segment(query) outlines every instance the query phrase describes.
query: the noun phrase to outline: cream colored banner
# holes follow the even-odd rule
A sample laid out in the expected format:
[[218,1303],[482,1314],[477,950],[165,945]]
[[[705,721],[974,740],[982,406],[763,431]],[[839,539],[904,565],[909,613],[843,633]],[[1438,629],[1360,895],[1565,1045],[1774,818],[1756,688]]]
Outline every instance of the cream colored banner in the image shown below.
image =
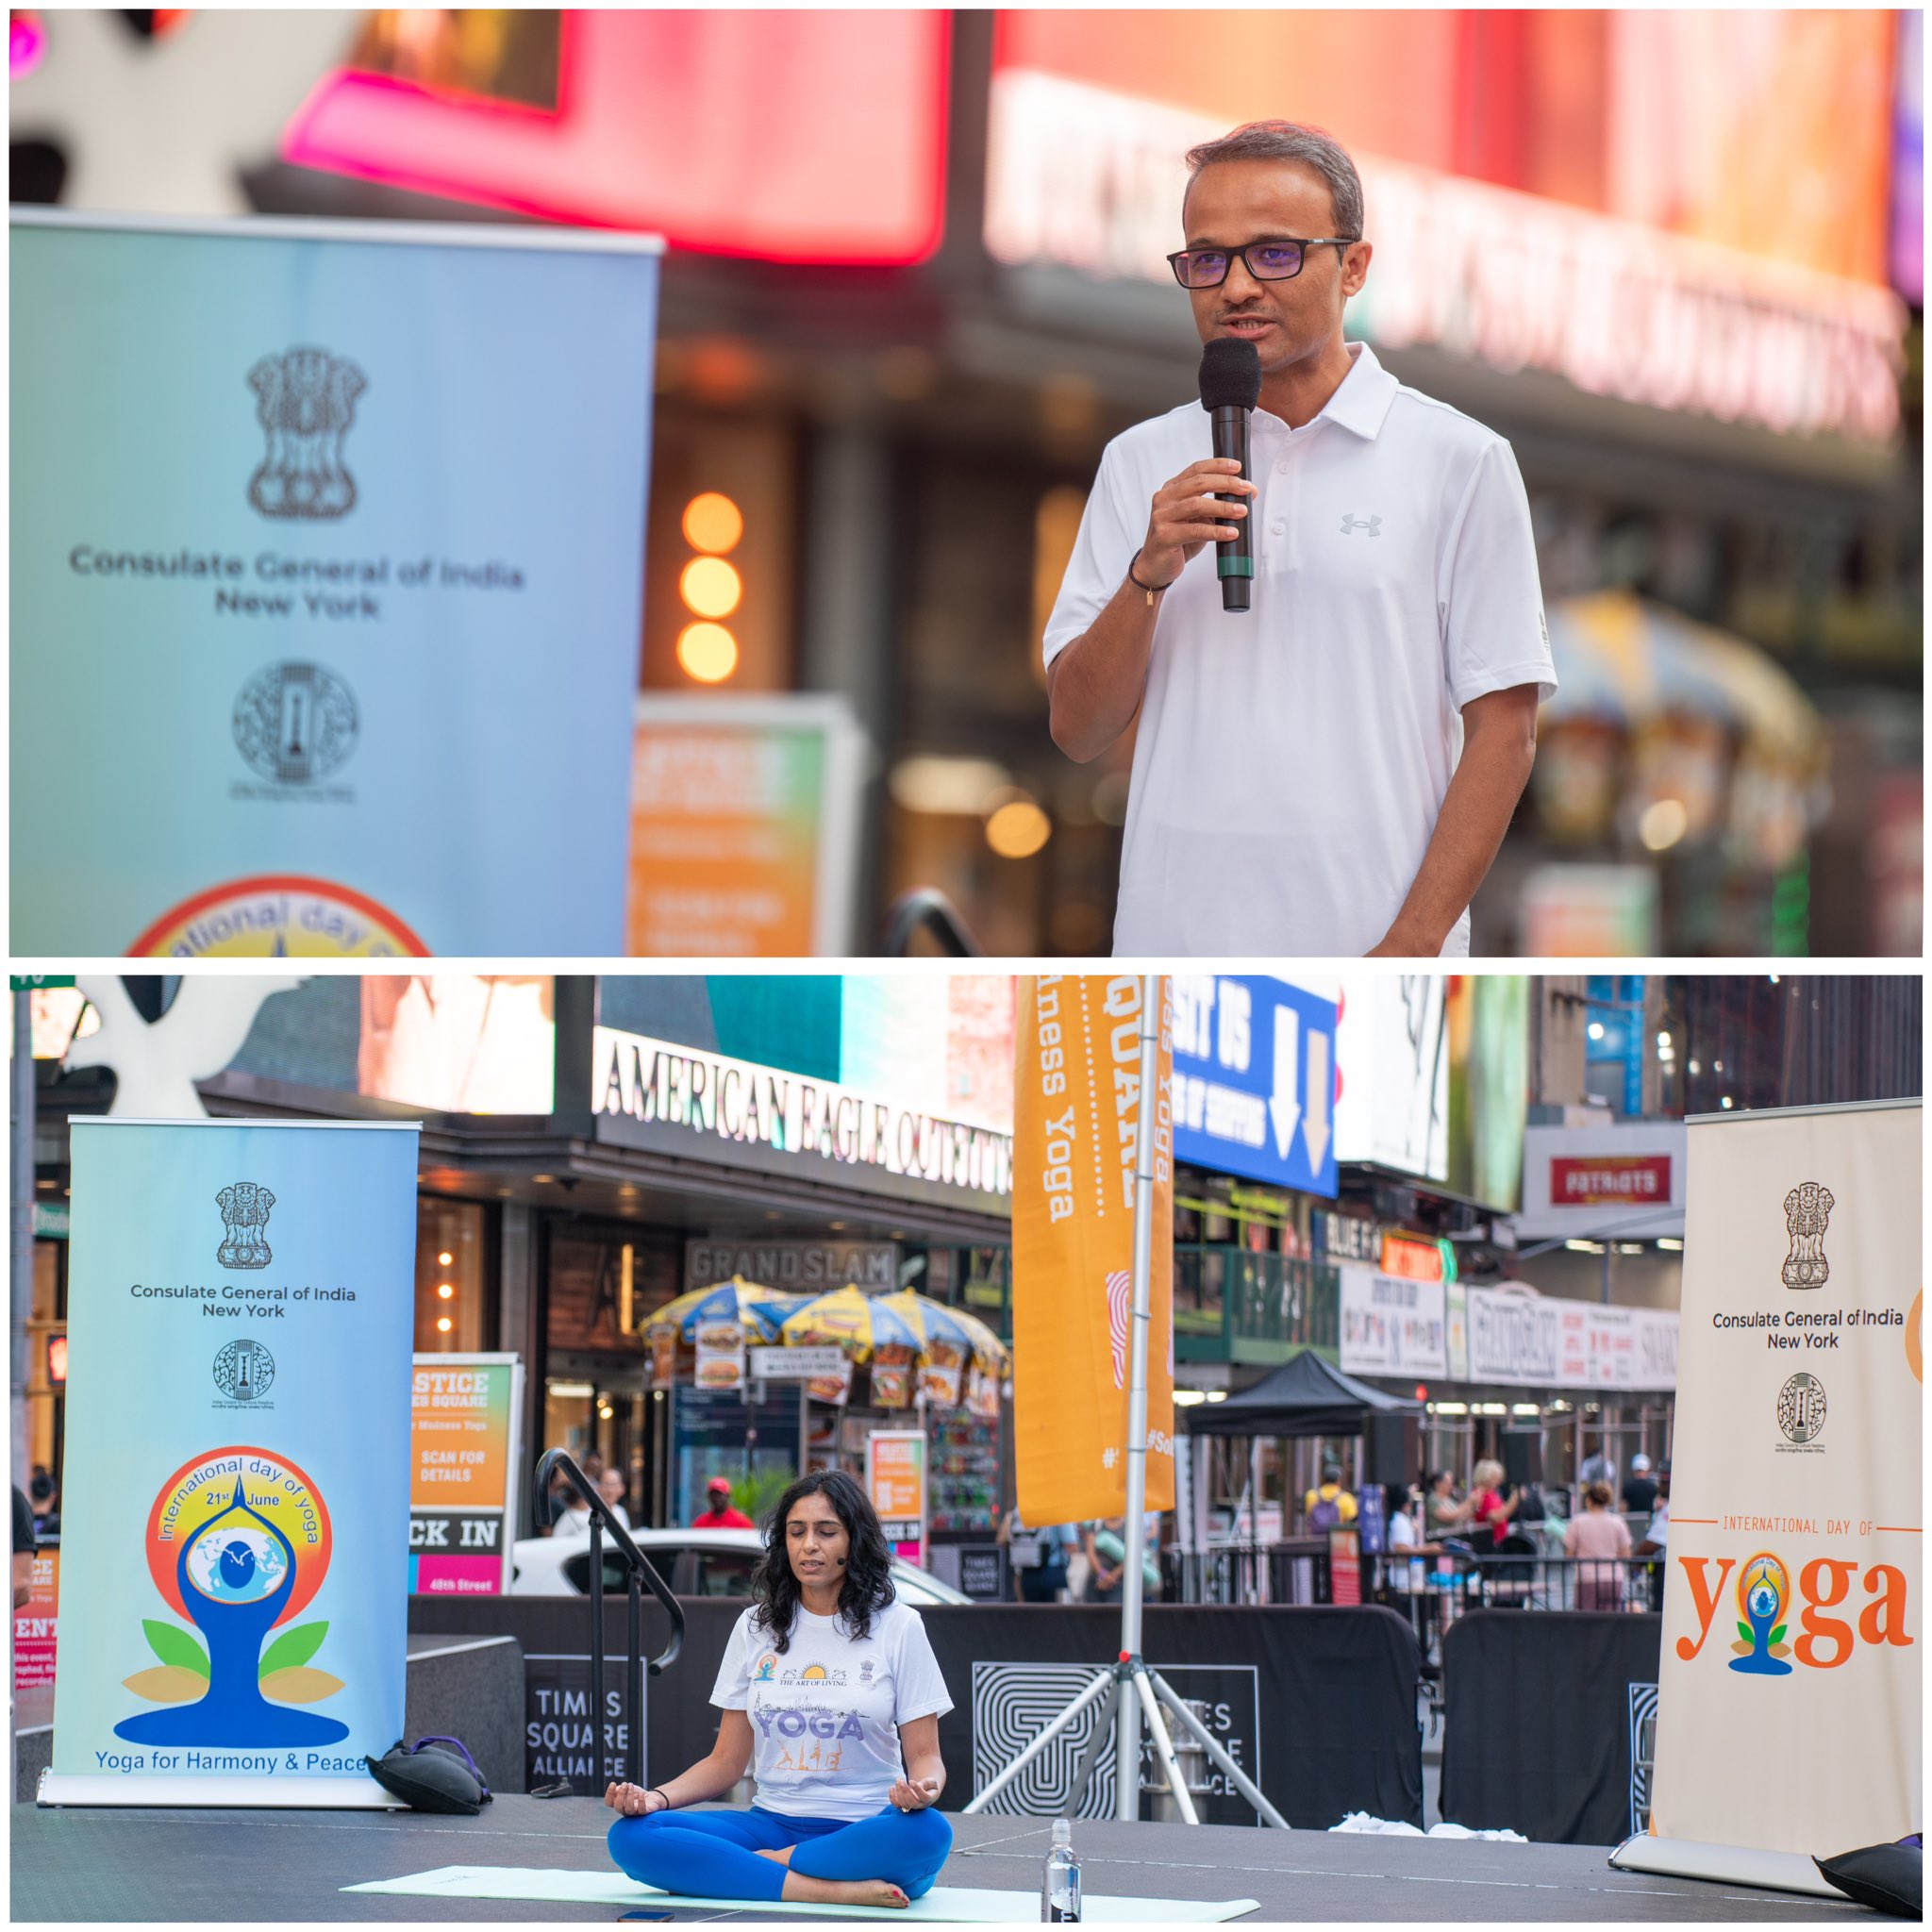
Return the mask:
[[[1140,979],[1121,976],[1022,978],[1017,1015],[1013,1202],[1015,1412],[1019,1508],[1027,1524],[1041,1526],[1123,1514],[1125,1500],[1129,1324],[1137,1129],[1140,1117]],[[1172,1269],[1173,1186],[1172,1010],[1169,982],[1162,978],[1158,1091],[1155,1098],[1154,1197],[1148,1381],[1147,1507],[1165,1510],[1174,1504]]]
[[1676,1425],[1651,1831],[1662,1839],[1824,1857],[1916,1832],[1922,1824],[1921,1702],[1922,1609],[1921,1108],[1916,1104],[1747,1116],[1690,1124]]

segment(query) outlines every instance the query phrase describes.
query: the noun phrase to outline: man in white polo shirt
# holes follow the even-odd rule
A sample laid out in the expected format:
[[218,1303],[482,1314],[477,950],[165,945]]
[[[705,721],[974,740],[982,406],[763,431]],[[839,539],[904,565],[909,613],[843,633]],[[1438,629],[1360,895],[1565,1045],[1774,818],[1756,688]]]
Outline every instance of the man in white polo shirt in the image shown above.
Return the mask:
[[[1184,249],[1171,259],[1204,341],[1229,335],[1255,341],[1261,369],[1261,404],[1252,414],[1250,483],[1212,458],[1208,418],[1195,401],[1124,433],[1107,447],[1044,641],[1054,738],[1082,762],[1107,750],[1139,715],[1113,947],[1115,955],[1466,955],[1469,902],[1493,859],[1534,762],[1536,707],[1555,687],[1526,497],[1508,443],[1486,427],[1396,381],[1365,345],[1343,341],[1342,308],[1369,274],[1360,181],[1344,149],[1318,130],[1270,121],[1190,152]],[[1223,611],[1212,549],[1242,515],[1254,523],[1252,610]]]

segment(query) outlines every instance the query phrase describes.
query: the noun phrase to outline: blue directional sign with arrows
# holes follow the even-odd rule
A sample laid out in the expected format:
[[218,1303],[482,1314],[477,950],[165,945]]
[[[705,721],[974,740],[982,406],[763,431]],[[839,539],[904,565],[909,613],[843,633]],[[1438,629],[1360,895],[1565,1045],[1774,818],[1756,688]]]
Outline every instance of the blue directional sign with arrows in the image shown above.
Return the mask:
[[1174,975],[1175,1150],[1178,1160],[1332,1198],[1338,1191],[1333,1131],[1336,1005],[1286,981],[1265,976]]

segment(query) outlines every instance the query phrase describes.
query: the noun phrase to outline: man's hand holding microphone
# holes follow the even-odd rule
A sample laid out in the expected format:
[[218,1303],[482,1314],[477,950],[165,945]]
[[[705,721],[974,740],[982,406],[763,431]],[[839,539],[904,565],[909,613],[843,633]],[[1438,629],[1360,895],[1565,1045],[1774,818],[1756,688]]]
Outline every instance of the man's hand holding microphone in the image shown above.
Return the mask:
[[1157,601],[1208,542],[1218,545],[1216,568],[1224,611],[1245,612],[1250,609],[1256,561],[1248,524],[1257,486],[1248,478],[1250,417],[1258,401],[1260,375],[1257,352],[1251,341],[1218,337],[1204,347],[1199,381],[1202,408],[1208,413],[1214,454],[1192,463],[1155,491],[1146,536],[1116,594],[1085,633],[1057,656],[1048,669],[1050,724],[1056,743],[1076,760],[1092,759],[1115,741],[1139,710],[1147,677]]
[[1250,513],[1246,501],[1222,501],[1225,493],[1252,496],[1257,486],[1241,475],[1241,462],[1232,458],[1208,458],[1198,460],[1161,487],[1153,498],[1147,534],[1135,560],[1134,575],[1143,589],[1165,590],[1207,543],[1232,541],[1239,536],[1239,523]]

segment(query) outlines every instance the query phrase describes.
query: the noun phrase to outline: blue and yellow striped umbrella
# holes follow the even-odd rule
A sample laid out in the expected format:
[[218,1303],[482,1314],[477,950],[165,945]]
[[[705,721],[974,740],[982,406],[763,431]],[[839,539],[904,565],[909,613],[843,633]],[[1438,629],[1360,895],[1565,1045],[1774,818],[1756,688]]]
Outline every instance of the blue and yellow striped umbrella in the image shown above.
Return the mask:
[[782,1321],[802,1302],[804,1296],[748,1283],[735,1276],[731,1280],[690,1291],[655,1310],[645,1321],[645,1333],[674,1326],[685,1341],[692,1341],[701,1320],[728,1320],[733,1305],[749,1340],[769,1344],[778,1341]]
[[924,1353],[924,1334],[901,1309],[891,1305],[892,1297],[868,1297],[853,1284],[813,1298],[793,1309],[781,1324],[784,1341],[797,1344],[838,1343],[845,1347],[855,1362],[865,1363],[880,1346],[902,1346],[918,1355]]

